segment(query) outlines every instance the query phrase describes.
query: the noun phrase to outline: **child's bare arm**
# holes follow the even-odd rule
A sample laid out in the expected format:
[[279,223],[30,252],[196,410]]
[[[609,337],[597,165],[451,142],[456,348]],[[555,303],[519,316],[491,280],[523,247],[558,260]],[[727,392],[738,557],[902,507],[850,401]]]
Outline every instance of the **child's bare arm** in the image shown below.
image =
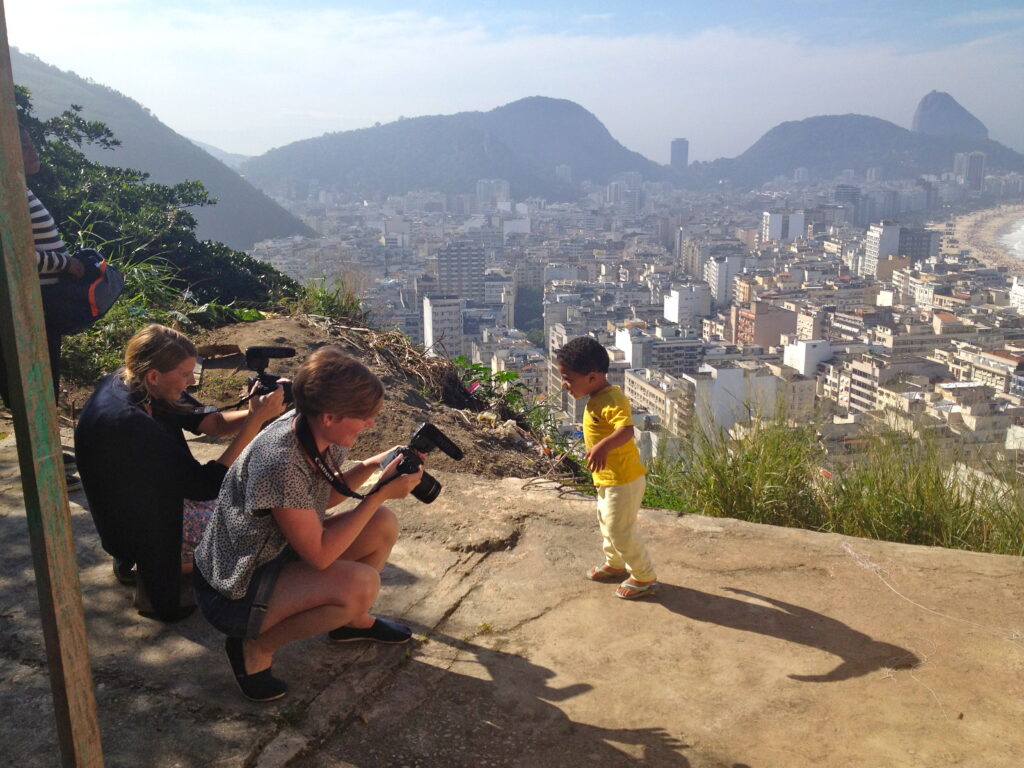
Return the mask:
[[608,453],[612,450],[626,444],[633,439],[634,430],[632,424],[618,428],[607,437],[595,444],[586,454],[586,466],[591,472],[600,471],[606,465]]

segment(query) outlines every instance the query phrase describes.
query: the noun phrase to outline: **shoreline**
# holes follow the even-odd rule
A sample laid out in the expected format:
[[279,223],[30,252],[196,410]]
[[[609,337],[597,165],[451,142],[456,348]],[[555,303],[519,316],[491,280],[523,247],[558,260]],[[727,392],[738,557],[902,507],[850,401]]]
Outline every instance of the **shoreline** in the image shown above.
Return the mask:
[[955,236],[959,241],[959,249],[970,250],[970,256],[990,267],[1006,267],[1010,275],[1024,275],[1024,259],[1018,258],[1000,241],[1003,236],[1010,232],[1016,223],[1024,218],[1024,204],[1014,204],[981,210],[959,216],[954,219]]

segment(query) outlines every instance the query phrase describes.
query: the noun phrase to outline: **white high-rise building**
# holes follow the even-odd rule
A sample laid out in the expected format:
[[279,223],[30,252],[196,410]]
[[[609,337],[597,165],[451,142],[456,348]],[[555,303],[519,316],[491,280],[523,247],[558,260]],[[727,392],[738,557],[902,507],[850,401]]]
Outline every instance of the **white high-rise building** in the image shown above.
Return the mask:
[[712,296],[717,306],[724,306],[730,302],[732,295],[732,279],[741,272],[746,264],[747,259],[745,255],[735,254],[712,257],[704,264],[704,280],[709,286]]
[[711,291],[707,283],[699,282],[672,288],[664,298],[664,306],[663,315],[669,322],[678,324],[684,327],[692,325],[696,317],[703,317],[711,314]]
[[834,354],[830,342],[826,339],[814,339],[808,340],[800,339],[786,345],[783,350],[783,360],[784,364],[796,370],[800,375],[813,378],[816,374],[818,364],[832,358]]
[[804,238],[806,225],[804,211],[790,212],[774,212],[764,211],[762,215],[761,238],[762,243],[773,241],[786,242]]
[[879,261],[899,253],[901,226],[895,221],[883,221],[869,227],[865,240],[865,253],[860,265],[860,275],[875,277],[876,275]]
[[428,295],[423,298],[423,313],[424,345],[431,356],[453,358],[462,354],[462,322],[461,301],[457,296],[447,295]]

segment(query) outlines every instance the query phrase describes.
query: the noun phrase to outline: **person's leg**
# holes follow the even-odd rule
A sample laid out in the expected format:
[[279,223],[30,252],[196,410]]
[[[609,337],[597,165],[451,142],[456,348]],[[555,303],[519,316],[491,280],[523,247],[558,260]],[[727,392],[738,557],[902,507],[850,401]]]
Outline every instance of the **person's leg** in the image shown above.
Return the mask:
[[656,579],[653,567],[644,542],[639,532],[637,521],[637,514],[642,501],[645,488],[645,478],[641,477],[631,482],[616,486],[609,486],[605,488],[606,501],[602,523],[603,531],[612,550],[621,557],[633,580],[641,584],[651,582]]
[[[397,517],[387,506],[380,506],[350,546],[341,556],[341,560],[358,562],[371,566],[380,574],[398,537],[399,527]],[[368,611],[369,605],[366,611],[354,617],[343,625],[339,624],[332,628],[347,626],[358,629],[370,628],[376,620]]]
[[270,667],[274,652],[285,644],[326,632],[349,623],[367,612],[377,595],[380,584],[379,575],[375,569],[367,564],[343,560],[339,560],[321,572],[301,561],[288,563],[283,566],[271,595],[259,635],[254,639],[246,639],[243,644],[246,673],[253,674]]
[[381,572],[399,535],[399,524],[396,516],[387,506],[380,506],[350,546],[342,555],[341,559],[364,563]]
[[613,512],[610,507],[614,498],[610,491],[615,486],[597,486],[597,517],[602,538],[602,548],[605,555],[604,570],[610,574],[620,572],[625,573],[625,562],[620,552],[616,547],[612,538],[612,525],[614,521]]
[[[59,405],[59,381],[61,365],[60,356],[62,337],[60,333],[52,332],[47,327],[46,334],[48,356],[51,368],[52,384],[55,400]],[[10,398],[6,366],[2,349],[0,349],[0,396],[6,406],[10,408]],[[42,285],[44,300],[44,311],[46,304],[46,287]]]

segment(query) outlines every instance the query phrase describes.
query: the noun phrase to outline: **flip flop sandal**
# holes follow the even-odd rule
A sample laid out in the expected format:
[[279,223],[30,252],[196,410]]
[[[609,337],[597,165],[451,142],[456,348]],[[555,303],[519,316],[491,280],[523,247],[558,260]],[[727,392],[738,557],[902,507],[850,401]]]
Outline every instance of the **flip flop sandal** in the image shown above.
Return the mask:
[[624,570],[617,571],[608,567],[606,563],[599,566],[592,566],[587,572],[586,577],[590,580],[598,582],[608,582],[617,581],[623,577],[627,572]]
[[[659,582],[656,581],[649,584],[643,585],[636,585],[626,582],[622,582],[616,590],[615,596],[621,599],[630,600],[636,599],[654,594],[655,590],[659,586]],[[619,590],[626,590],[625,592]]]

